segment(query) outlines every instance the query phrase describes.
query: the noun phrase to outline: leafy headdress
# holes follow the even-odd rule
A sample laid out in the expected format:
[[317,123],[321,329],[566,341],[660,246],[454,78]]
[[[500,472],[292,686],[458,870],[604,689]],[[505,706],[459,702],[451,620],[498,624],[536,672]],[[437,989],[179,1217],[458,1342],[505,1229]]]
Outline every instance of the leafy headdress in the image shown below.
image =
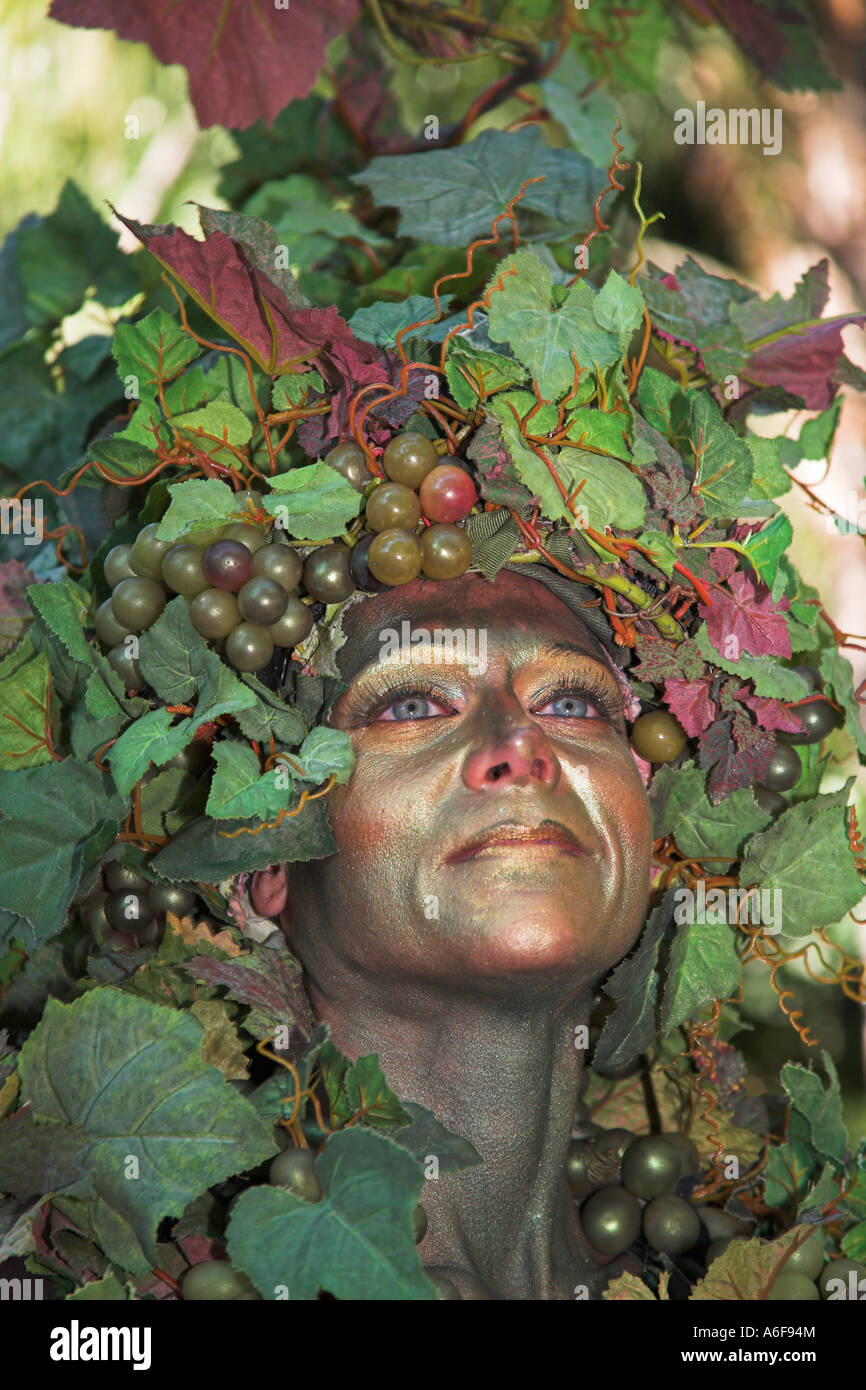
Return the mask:
[[[588,1103],[601,1123],[646,1127],[630,1078],[639,1059],[656,1126],[690,1132],[701,1157],[691,1193],[733,1204],[743,1220],[776,1213],[737,1279],[757,1291],[810,1222],[826,1224],[836,1254],[866,1256],[866,1171],[846,1145],[837,1079],[788,1063],[781,1078],[791,1106],[787,1129],[776,1100],[746,1091],[742,1058],[732,1045],[744,962],[763,961],[782,1010],[807,1046],[815,1042],[777,974],[794,958],[862,1003],[862,967],[829,932],[861,900],[864,863],[849,787],[822,795],[827,733],[843,725],[862,762],[866,746],[842,634],[787,557],[793,528],[775,499],[792,489],[792,465],[828,454],[839,419],[839,383],[862,384],[842,353],[841,319],[825,319],[826,262],[807,272],[789,299],[761,296],[686,259],[673,276],[643,262],[643,212],[634,270],[587,275],[589,244],[606,229],[595,201],[595,228],[567,269],[543,245],[521,244],[516,210],[541,180],[529,178],[431,295],[379,301],[346,321],[302,295],[266,222],[201,207],[202,241],[172,227],[128,225],[161,265],[175,299],[117,327],[112,347],[130,408],[51,492],[63,499],[100,486],[114,528],[89,562],[69,563],[61,551],[75,518],[59,528],[58,552],[71,573],[27,589],[32,618],[0,666],[4,699],[0,919],[14,950],[35,960],[64,929],[65,953],[26,987],[48,1006],[26,1043],[27,989],[10,989],[0,1088],[0,1190],[37,1201],[30,1266],[70,1281],[131,1279],[140,1296],[166,1297],[184,1270],[224,1240],[224,1206],[275,1153],[274,1124],[294,1145],[324,1145],[316,1171],[331,1203],[349,1202],[334,1171],[380,1170],[391,1204],[381,1229],[389,1274],[358,1246],[352,1263],[335,1266],[323,1226],[318,1268],[294,1271],[292,1297],[343,1296],[388,1297],[430,1297],[406,1219],[421,1187],[419,1159],[434,1146],[445,1172],[479,1160],[470,1146],[391,1093],[373,1057],[349,1064],[310,1015],[296,961],[249,903],[249,871],[334,852],[326,814],[328,789],[352,774],[348,736],[321,723],[338,683],[343,610],[365,587],[329,602],[301,583],[310,631],[255,671],[234,668],[193,623],[191,595],[166,593],[125,659],[112,661],[111,590],[134,573],[162,584],[158,558],[173,547],[217,545],[227,525],[279,536],[310,576],[326,546],[342,552],[349,589],[372,571],[347,568],[386,473],[389,441],[412,434],[473,485],[457,524],[472,543],[467,565],[491,581],[506,566],[546,584],[593,629],[629,681],[635,745],[649,781],[654,828],[652,911],[636,947],[603,984]],[[227,1239],[230,1256],[265,1292],[284,1283],[283,1194],[256,1185],[238,1204]],[[814,412],[795,439],[754,434],[748,420],[795,406]],[[186,1117],[174,1137],[148,1138],[155,1093]],[[251,1039],[278,1070],[242,1096]],[[147,929],[123,933],[107,896],[135,902]],[[781,906],[773,933],[748,906],[769,892]],[[152,539],[144,568],[122,569],[143,527]],[[473,143],[528,143],[536,132],[488,132]],[[100,1035],[100,1076],[74,1059]],[[684,889],[702,903],[700,918],[677,913]],[[124,1092],[146,1098],[119,1118],[121,1067]],[[652,1264],[646,1277],[664,1297],[664,1272]],[[498,260],[501,229],[512,232],[513,249]],[[117,1180],[129,1158],[139,1182]],[[376,159],[364,178],[377,193]]]

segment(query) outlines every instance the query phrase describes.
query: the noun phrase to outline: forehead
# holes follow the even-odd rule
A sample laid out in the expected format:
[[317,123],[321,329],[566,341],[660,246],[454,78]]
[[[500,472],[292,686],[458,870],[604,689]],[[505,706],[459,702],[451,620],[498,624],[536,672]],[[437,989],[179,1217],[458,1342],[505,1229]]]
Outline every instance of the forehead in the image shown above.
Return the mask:
[[488,648],[518,649],[562,640],[611,667],[603,647],[577,615],[543,585],[527,577],[503,570],[492,583],[479,574],[468,574],[451,581],[417,580],[357,603],[344,613],[344,631],[348,637],[337,658],[344,680],[351,681],[366,666],[378,660],[387,629],[401,631],[401,624],[408,621],[413,631],[441,628],[485,631]]

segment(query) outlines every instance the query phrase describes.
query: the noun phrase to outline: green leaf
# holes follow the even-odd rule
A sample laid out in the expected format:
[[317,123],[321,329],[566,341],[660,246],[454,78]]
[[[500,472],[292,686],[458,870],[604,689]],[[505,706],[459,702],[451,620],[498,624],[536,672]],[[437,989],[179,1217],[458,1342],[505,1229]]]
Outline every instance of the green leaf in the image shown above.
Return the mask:
[[276,380],[273,387],[272,400],[276,410],[295,408],[305,402],[309,403],[313,393],[325,393],[325,384],[320,374],[313,369],[284,375]]
[[729,661],[718,652],[710,640],[705,623],[701,623],[694,638],[698,651],[705,661],[743,680],[753,681],[756,694],[786,701],[796,702],[809,694],[810,690],[804,679],[795,671],[784,667],[774,658],[741,653],[738,662]]
[[293,747],[300,743],[306,732],[306,724],[299,710],[282,699],[251,675],[245,675],[242,682],[251,688],[255,696],[254,702],[247,708],[236,712],[237,723],[247,738],[267,744],[272,737],[277,744]]
[[[255,836],[245,833],[235,838],[229,838],[237,830],[248,832],[250,827],[241,821],[217,822],[206,816],[195,821],[179,833],[153,860],[153,869],[162,877],[172,881],[189,881],[191,872],[197,882],[216,884],[237,872],[241,856],[245,870],[265,868],[275,863],[320,858],[335,852],[337,847],[331,833],[322,800],[305,803],[298,815],[285,818],[279,827],[260,831]],[[299,800],[301,788],[295,787]]]
[[793,937],[807,936],[813,928],[834,924],[860,902],[864,888],[854,866],[854,857],[848,846],[845,813],[835,794],[798,803],[781,814],[772,826],[750,841],[741,867],[740,880],[742,888],[758,884],[763,889],[779,893],[782,933]]
[[[397,333],[411,325],[427,320],[435,323],[441,316],[433,299],[420,295],[411,295],[403,301],[380,301],[357,310],[349,321],[349,326],[358,338],[384,348],[395,346]],[[428,336],[423,326],[413,330],[412,336],[421,337]],[[440,296],[440,303],[444,311],[453,296]]]
[[196,690],[200,694],[193,721],[196,727],[223,714],[236,713],[256,704],[256,696],[246,683],[240,681],[206,645],[203,639],[192,626],[185,601],[180,595],[168,604],[157,621],[140,639],[140,663],[143,674],[162,700],[168,705],[188,703]]
[[528,126],[511,133],[488,128],[468,143],[448,149],[425,151],[417,154],[375,157],[363,172],[352,176],[352,181],[370,187],[377,205],[400,208],[400,234],[442,246],[465,247],[476,237],[489,234],[490,225],[529,178],[543,177],[544,181],[528,187],[518,208],[518,226],[528,211],[546,214],[564,229],[591,225],[593,200],[605,185],[606,175],[581,156],[565,149],[550,148],[538,126]]
[[330,1114],[336,1127],[344,1127],[350,1120],[360,1117],[362,1123],[376,1127],[408,1124],[411,1119],[387,1084],[376,1054],[368,1054],[351,1063],[329,1040],[319,1050],[317,1060],[328,1095]]
[[175,540],[199,530],[209,530],[220,524],[228,524],[235,509],[234,492],[227,484],[216,479],[194,479],[169,485],[171,500],[169,507],[159,524],[157,538],[164,541]]
[[766,1242],[758,1238],[732,1240],[726,1249],[712,1263],[706,1276],[695,1285],[688,1301],[730,1301],[766,1299],[773,1284],[783,1256],[795,1242],[800,1242],[804,1231],[801,1226],[793,1228],[773,1242]]
[[646,496],[642,482],[626,465],[616,459],[601,456],[582,449],[566,446],[560,449],[554,460],[558,475],[569,493],[584,479],[584,485],[577,497],[577,504],[584,509],[585,525],[603,531],[606,526],[614,526],[626,531],[638,529],[644,519],[646,508]]
[[275,476],[271,481],[272,491],[265,496],[265,509],[277,519],[277,525],[298,540],[323,541],[339,535],[349,520],[358,515],[361,504],[360,494],[334,469],[321,461],[310,465],[293,468],[289,472]]
[[437,1120],[431,1111],[420,1105],[410,1102],[402,1102],[402,1109],[409,1117],[411,1123],[384,1131],[394,1142],[412,1154],[419,1163],[427,1163],[431,1157],[436,1159],[439,1173],[458,1171],[470,1166],[478,1165],[483,1161],[479,1153],[469,1141],[449,1130]]
[[7,774],[0,782],[0,811],[3,815],[3,859],[0,871],[0,906],[25,917],[42,940],[60,930],[82,871],[90,867],[114,840],[127,807],[113,791],[108,777],[91,765],[83,765],[69,759]]
[[26,636],[12,652],[0,661],[0,773],[39,765],[51,761],[51,755],[43,740],[44,708],[48,698],[49,664],[45,653],[37,653],[30,638]]
[[557,401],[572,388],[575,371],[572,352],[583,370],[607,368],[622,355],[617,334],[600,323],[594,312],[597,296],[585,281],[579,281],[568,291],[559,307],[553,308],[553,282],[550,272],[529,249],[523,248],[502,262],[497,279],[501,286],[489,294],[489,331],[492,339],[509,344],[520,362],[527,366],[545,400]]
[[654,552],[652,561],[668,578],[672,577],[674,565],[678,559],[676,547],[667,533],[655,530],[649,530],[641,533],[638,539],[640,544],[647,546]]
[[175,319],[161,308],[157,309],[134,323],[121,323],[116,327],[112,348],[121,381],[126,385],[131,376],[135,381],[129,393],[131,398],[142,399],[155,394],[158,387],[174,379],[190,363],[201,354],[200,347]]
[[742,966],[735,947],[736,929],[727,923],[687,922],[680,926],[671,948],[667,966],[667,976],[662,1009],[662,1027],[666,1032],[697,1016],[703,1005],[714,999],[728,1000],[741,980]]
[[450,390],[456,401],[463,409],[470,409],[482,396],[487,397],[497,391],[518,385],[526,379],[525,369],[515,359],[502,354],[477,348],[472,344],[458,336],[451,340],[447,348],[446,369]]
[[128,1301],[130,1297],[129,1285],[123,1285],[114,1272],[110,1271],[101,1278],[91,1281],[77,1288],[67,1295],[65,1301]]
[[[609,93],[594,84],[591,75],[580,61],[572,48],[568,48],[550,76],[544,78],[539,84],[544,103],[554,120],[562,126],[572,147],[603,169],[609,164],[612,152],[610,133],[615,127],[620,114]],[[633,146],[634,141],[620,130],[617,136],[628,153]],[[580,95],[594,86],[586,97]]]
[[593,312],[596,322],[604,329],[616,336],[621,354],[625,353],[633,336],[643,321],[644,299],[640,289],[622,278],[615,270],[611,269],[605,282],[596,295],[593,304]]
[[[155,467],[157,460],[153,451],[155,442],[153,435],[140,430],[140,439],[129,438],[127,432],[116,434],[104,439],[93,440],[88,447],[88,456],[109,467],[113,474],[122,478],[132,478],[146,474]],[[90,486],[105,486],[105,481],[96,470],[92,469],[82,475],[81,483]],[[140,407],[133,418],[140,423],[142,411],[153,413],[153,405]]]
[[279,1297],[285,1288],[291,1301],[313,1301],[321,1288],[344,1300],[401,1301],[435,1300],[435,1290],[425,1277],[412,1234],[411,1213],[419,1198],[423,1181],[420,1166],[401,1147],[367,1129],[355,1128],[332,1135],[314,1166],[326,1194],[320,1202],[310,1205],[283,1189],[256,1187],[242,1194],[233,1208],[228,1231],[228,1250],[233,1264],[247,1272],[267,1300]]
[[674,895],[670,890],[648,918],[636,950],[619,964],[603,985],[604,993],[617,1001],[617,1007],[607,1019],[598,1041],[592,1063],[593,1069],[602,1070],[628,1064],[652,1043],[656,1041],[657,1031],[655,1016],[658,985],[657,965],[662,938],[672,922]]
[[724,419],[717,405],[708,393],[688,392],[691,401],[689,434],[695,461],[695,477],[692,490],[699,495],[706,515],[715,517],[736,515],[736,504],[746,495],[751,484],[753,471],[752,456],[744,440],[738,437]]
[[654,838],[675,832],[677,847],[686,858],[700,860],[706,857],[737,860],[747,839],[770,824],[771,816],[758,806],[750,789],[738,788],[715,806],[706,795],[706,773],[690,763],[677,769],[662,765],[655,773],[650,793]]
[[777,438],[767,439],[748,434],[745,441],[753,460],[753,477],[750,486],[750,496],[757,498],[774,498],[789,492],[793,485],[789,474],[783,466],[780,456],[780,446],[787,441]]
[[566,519],[571,515],[566,507],[549,471],[544,463],[527,445],[509,406],[508,396],[496,396],[488,405],[491,413],[498,421],[503,439],[520,480],[533,496],[539,500],[543,514],[550,520]]
[[840,1244],[844,1254],[849,1258],[863,1263],[866,1259],[866,1221],[862,1221],[845,1233]]
[[860,714],[861,708],[854,693],[853,669],[851,664],[834,645],[821,652],[820,671],[829,694],[844,708],[847,732],[851,735],[861,756],[866,756],[866,734],[861,723]]
[[89,613],[87,600],[74,582],[69,577],[56,582],[28,585],[27,592],[31,604],[50,631],[60,638],[66,650],[75,661],[92,665],[93,653],[83,634],[83,627],[89,624]]
[[216,765],[206,808],[207,814],[219,820],[256,818],[263,821],[270,820],[280,811],[288,807],[294,779],[283,774],[278,785],[277,768],[263,774],[257,756],[249,745],[225,739],[213,744],[213,755]]
[[577,447],[584,447],[588,450],[598,450],[622,460],[630,459],[629,450],[623,435],[627,421],[621,411],[609,412],[597,408],[584,406],[570,413],[567,418],[568,437]]
[[354,764],[354,756],[349,735],[341,730],[320,726],[313,729],[304,740],[297,757],[303,768],[305,780],[316,786],[335,773],[337,784],[344,784],[349,780]]
[[774,517],[759,531],[753,532],[745,543],[746,552],[760,579],[770,587],[777,572],[779,558],[787,549],[793,538],[793,530],[790,520],[783,512]]
[[214,440],[222,440],[236,448],[247,444],[252,434],[253,423],[238,407],[227,401],[213,400],[203,407],[172,417],[171,426],[190,438],[212,459],[221,464],[236,464],[237,456],[229,448],[214,444]]
[[192,719],[185,719],[176,725],[172,725],[173,716],[165,707],[151,711],[136,720],[120,736],[105,755],[105,760],[109,762],[117,789],[122,796],[127,796],[152,763],[160,767],[179,753],[193,738],[196,726]]
[[[68,1005],[49,999],[41,1022],[22,1048],[19,1065],[24,1095],[48,1145],[57,1131],[75,1134],[88,1145],[85,1182],[77,1183],[73,1194],[108,1209],[114,1219],[131,1228],[148,1258],[156,1264],[156,1227],[165,1216],[180,1216],[187,1205],[207,1188],[268,1158],[275,1151],[271,1131],[217,1069],[201,1061],[202,1027],[189,1013],[159,1006],[114,989],[99,988]],[[122,1263],[110,1240],[100,1242],[109,1258]],[[129,1157],[137,1159],[137,1178],[129,1177]]]
[[824,1050],[821,1055],[830,1082],[826,1090],[818,1073],[796,1063],[785,1063],[780,1074],[782,1084],[794,1108],[806,1121],[813,1145],[825,1158],[843,1162],[848,1143],[843,1114],[842,1098],[836,1069],[830,1054]]

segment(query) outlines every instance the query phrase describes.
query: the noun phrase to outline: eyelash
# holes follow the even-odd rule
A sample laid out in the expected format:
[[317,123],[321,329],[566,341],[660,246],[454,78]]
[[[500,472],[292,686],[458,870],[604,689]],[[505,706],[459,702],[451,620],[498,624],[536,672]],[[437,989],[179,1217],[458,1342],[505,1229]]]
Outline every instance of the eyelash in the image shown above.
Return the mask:
[[[606,722],[615,723],[624,717],[624,699],[618,691],[616,695],[602,678],[590,672],[579,678],[564,676],[543,692],[534,703],[542,707],[554,700],[569,696],[585,699],[598,706]],[[394,687],[383,681],[374,692],[374,703],[364,710],[360,722],[374,721],[393,704],[410,698],[427,699],[450,706],[450,697],[441,690],[432,686],[423,687],[410,684]]]

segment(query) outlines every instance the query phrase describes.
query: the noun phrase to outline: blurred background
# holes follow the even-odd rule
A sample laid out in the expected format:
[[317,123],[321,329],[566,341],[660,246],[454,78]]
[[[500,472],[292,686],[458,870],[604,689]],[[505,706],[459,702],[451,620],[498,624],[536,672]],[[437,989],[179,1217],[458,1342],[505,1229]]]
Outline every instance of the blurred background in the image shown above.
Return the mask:
[[[844,81],[842,90],[787,94],[761,80],[723,31],[678,21],[662,46],[655,77],[616,100],[627,132],[625,154],[643,163],[643,207],[664,214],[644,243],[647,258],[672,271],[688,251],[712,272],[739,278],[766,296],[776,291],[789,297],[802,272],[825,256],[830,261],[830,315],[866,307],[866,0],[820,0],[809,8],[819,20],[829,65]],[[174,222],[195,233],[198,220],[187,199],[223,208],[219,171],[239,155],[237,139],[220,127],[200,130],[189,98],[186,69],[161,64],[144,44],[122,41],[112,32],[69,28],[47,18],[47,5],[34,0],[3,0],[0,4],[0,240],[30,213],[49,213],[70,176],[111,223],[109,203],[142,222]],[[819,587],[828,613],[840,628],[855,635],[866,631],[866,535],[840,533],[797,486],[779,501],[794,523],[792,558],[807,581]],[[840,1066],[851,1134],[866,1134],[863,1011],[832,989],[820,989],[796,963],[786,971],[813,1032]],[[801,463],[794,475],[842,516],[866,529],[866,398],[849,390],[831,461]],[[702,100],[709,106],[781,108],[784,140],[778,156],[749,145],[676,145],[674,111]],[[744,1013],[756,1031],[736,1038],[754,1070],[770,1083],[784,1059],[807,1057],[767,987],[762,966],[748,976]],[[380,60],[390,66],[403,127],[417,130],[440,92],[461,83],[478,91],[498,74],[492,59],[457,68],[412,70],[384,50]],[[63,326],[67,344],[93,332],[110,333],[111,321],[94,305]],[[866,826],[866,773],[851,759],[830,765],[825,791],[858,773],[858,819]],[[525,119],[527,107],[513,99],[481,119],[468,132]],[[866,929],[848,919],[835,930],[840,940],[866,958]],[[844,330],[846,354],[866,370],[866,334],[856,326]],[[853,664],[856,685],[866,679],[866,639],[843,653]],[[767,432],[797,434],[803,415],[773,416]],[[608,127],[593,133],[595,162],[607,163]],[[329,64],[338,66],[350,41],[343,36],[330,46]],[[124,249],[131,250],[132,236],[113,221]],[[331,95],[327,67],[314,90]],[[555,122],[548,137],[560,144]]]

